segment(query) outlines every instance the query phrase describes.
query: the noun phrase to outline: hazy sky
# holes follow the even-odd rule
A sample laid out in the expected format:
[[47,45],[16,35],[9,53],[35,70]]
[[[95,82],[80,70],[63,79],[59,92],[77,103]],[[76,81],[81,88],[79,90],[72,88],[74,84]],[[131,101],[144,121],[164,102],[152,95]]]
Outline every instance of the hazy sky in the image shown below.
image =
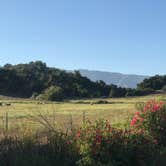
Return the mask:
[[166,0],[0,0],[0,65],[7,63],[21,63],[37,60],[42,60],[50,66],[53,66],[66,69],[90,69],[112,71],[125,73],[146,74],[151,75],[160,73],[161,74],[166,74]]

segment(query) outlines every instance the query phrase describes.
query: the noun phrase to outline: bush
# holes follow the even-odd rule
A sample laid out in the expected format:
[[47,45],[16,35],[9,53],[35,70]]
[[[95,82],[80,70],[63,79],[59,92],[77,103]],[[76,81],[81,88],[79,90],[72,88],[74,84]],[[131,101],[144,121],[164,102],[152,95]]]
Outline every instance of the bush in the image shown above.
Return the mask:
[[62,101],[64,97],[63,91],[62,88],[56,86],[52,86],[50,87],[44,91],[44,93],[38,96],[37,99],[41,100],[56,101]]
[[53,135],[49,135],[50,133],[47,135],[48,137],[47,143],[42,144],[44,143],[37,142],[37,140],[32,140],[35,138],[20,138],[16,137],[12,138],[11,137],[0,140],[0,148],[1,146],[0,153],[0,166],[30,166],[28,165],[35,166],[66,166],[70,165],[71,166],[75,166],[75,164],[78,159],[78,154],[75,147],[74,146],[67,143],[67,137],[64,133],[57,133]]
[[92,101],[91,104],[91,105],[96,104],[108,104],[110,103],[106,100],[100,100],[96,101]]
[[36,99],[37,98],[39,94],[36,92],[34,92],[31,97],[31,99]]
[[76,144],[81,156],[81,159],[76,163],[80,166],[108,166],[106,165],[115,166],[119,166],[123,165],[130,166],[151,165],[156,161],[153,159],[155,152],[155,146],[156,146],[151,139],[152,138],[142,134],[143,133],[136,132],[129,130],[122,130],[114,128],[112,128],[108,122],[109,121],[104,121],[100,120],[93,124],[89,123],[86,123],[81,129],[77,131],[75,138]]
[[157,165],[164,166],[166,162],[165,157],[166,151],[166,147],[160,147],[154,142],[153,138],[140,130],[125,130],[114,128],[110,125],[108,121],[103,120],[99,120],[94,123],[86,122],[80,129],[75,131],[74,129],[69,133],[64,133],[60,131],[55,130],[47,132],[47,135],[38,135],[36,138],[35,134],[32,138],[28,136],[19,138],[17,137],[12,138],[7,136],[4,140],[0,140],[0,165],[5,166],[19,166],[17,165],[26,166],[51,166],[55,165],[70,166],[133,166],[155,166]]
[[158,144],[166,145],[166,105],[164,102],[154,101],[156,100],[151,100],[145,104],[144,109],[140,112],[136,112],[134,117],[133,118],[131,122],[131,126],[135,127],[138,130],[142,130],[152,136],[156,142],[160,143]]

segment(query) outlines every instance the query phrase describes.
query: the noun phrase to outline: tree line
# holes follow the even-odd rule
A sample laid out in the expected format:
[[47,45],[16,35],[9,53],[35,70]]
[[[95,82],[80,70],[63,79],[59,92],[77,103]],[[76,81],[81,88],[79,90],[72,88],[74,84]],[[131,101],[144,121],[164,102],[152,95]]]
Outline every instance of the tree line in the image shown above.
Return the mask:
[[156,75],[154,76],[149,78],[144,80],[144,81],[139,84],[138,85],[138,89],[145,89],[149,88],[147,89],[158,90],[166,90],[166,75],[160,76],[161,75]]
[[[56,100],[80,98],[108,97],[117,97],[132,96],[136,96],[143,95],[151,93],[153,89],[150,89],[149,86],[143,86],[142,83],[137,86],[140,88],[135,89],[125,88],[119,87],[115,85],[108,85],[102,81],[98,81],[94,82],[87,78],[82,76],[79,71],[69,72],[55,68],[49,67],[44,63],[40,61],[32,62],[26,64],[21,64],[15,65],[7,64],[0,68],[0,94],[10,96],[27,98],[32,97],[40,99],[52,100]],[[147,81],[144,82],[147,84]]]

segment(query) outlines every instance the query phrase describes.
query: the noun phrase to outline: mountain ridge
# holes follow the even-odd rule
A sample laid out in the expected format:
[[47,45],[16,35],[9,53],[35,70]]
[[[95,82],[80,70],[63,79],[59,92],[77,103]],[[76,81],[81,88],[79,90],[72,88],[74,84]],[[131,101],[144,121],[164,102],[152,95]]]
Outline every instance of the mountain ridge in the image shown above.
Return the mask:
[[101,71],[97,70],[80,69],[78,70],[81,74],[82,75],[87,77],[93,81],[101,80],[105,82],[107,84],[114,84],[120,87],[132,88],[136,88],[138,83],[142,82],[145,79],[151,77],[146,75],[129,74],[124,74],[116,72]]

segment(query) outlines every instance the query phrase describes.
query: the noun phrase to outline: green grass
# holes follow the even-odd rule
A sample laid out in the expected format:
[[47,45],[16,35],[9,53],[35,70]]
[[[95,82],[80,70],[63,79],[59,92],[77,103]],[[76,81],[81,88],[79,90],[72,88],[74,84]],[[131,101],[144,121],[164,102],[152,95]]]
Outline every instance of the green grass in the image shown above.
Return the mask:
[[151,99],[158,98],[166,99],[166,95],[152,95],[150,96],[141,97],[125,98],[103,99],[110,102],[112,104],[93,104],[95,105],[88,104],[94,101],[96,101],[100,99],[86,100],[82,100],[86,104],[79,104],[81,100],[72,100],[67,102],[58,103],[54,102],[50,102],[42,104],[37,101],[29,100],[18,99],[2,98],[1,97],[0,102],[5,103],[10,103],[10,106],[0,106],[0,126],[3,127],[3,121],[6,112],[8,112],[9,122],[9,128],[14,129],[25,126],[29,126],[32,129],[36,129],[41,127],[41,125],[33,120],[30,116],[38,117],[40,113],[41,114],[48,117],[53,117],[53,115],[58,127],[59,126],[66,128],[70,125],[71,121],[71,114],[72,116],[72,121],[74,126],[82,123],[83,116],[83,112],[85,112],[86,119],[93,121],[99,119],[106,119],[110,121],[114,126],[118,126],[122,127],[129,121],[136,110],[135,104],[139,102],[145,102]]

